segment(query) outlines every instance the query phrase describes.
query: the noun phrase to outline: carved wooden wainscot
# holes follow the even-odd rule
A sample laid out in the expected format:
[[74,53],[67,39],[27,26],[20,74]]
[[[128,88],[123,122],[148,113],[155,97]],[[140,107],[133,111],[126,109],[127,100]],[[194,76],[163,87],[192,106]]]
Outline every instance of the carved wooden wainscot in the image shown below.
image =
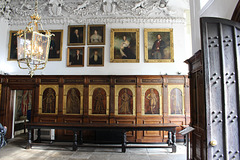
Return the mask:
[[[162,76],[113,76],[109,75],[105,76],[78,76],[74,75],[42,76],[35,76],[32,78],[24,76],[14,76],[2,75],[2,92],[0,84],[0,89],[2,100],[0,111],[2,116],[0,118],[1,122],[6,122],[10,133],[11,132],[12,118],[5,116],[9,113],[12,113],[10,102],[11,98],[11,90],[32,90],[33,96],[31,116],[31,122],[39,122],[75,124],[123,124],[127,125],[138,124],[153,124],[174,123],[178,125],[189,124],[190,115],[189,104],[187,101],[189,94],[188,80],[187,76],[170,76],[166,75]],[[161,131],[131,131],[126,133],[128,142],[166,142],[168,138],[167,132]],[[121,139],[121,134],[109,132],[102,133],[98,131],[85,131],[82,133],[84,141],[91,142],[98,141],[109,141],[108,138],[113,135],[110,139],[114,141]],[[66,130],[55,130],[56,140],[72,140],[72,131]],[[171,105],[176,107],[176,101],[179,101],[181,107],[180,114],[171,113]],[[54,104],[52,109],[47,110],[45,106],[50,107],[50,101]],[[171,91],[176,96],[181,100],[171,98]],[[183,137],[177,134],[177,139],[183,139]],[[178,131],[182,127],[177,127]]]

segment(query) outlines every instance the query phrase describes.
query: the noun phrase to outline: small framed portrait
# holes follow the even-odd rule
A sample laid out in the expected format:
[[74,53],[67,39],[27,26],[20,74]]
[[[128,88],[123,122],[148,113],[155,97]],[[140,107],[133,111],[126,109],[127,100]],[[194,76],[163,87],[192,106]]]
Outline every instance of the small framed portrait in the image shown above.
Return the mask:
[[51,30],[51,33],[55,35],[53,36],[51,36],[51,40],[50,44],[49,53],[48,60],[51,61],[61,61],[62,59],[62,48],[63,34],[63,30]]
[[76,45],[84,45],[85,43],[85,30],[86,26],[84,25],[72,25],[68,26],[68,44],[69,46]]
[[88,25],[88,29],[87,44],[90,45],[105,45],[105,25]]
[[88,66],[104,66],[104,47],[88,47]]
[[160,62],[174,62],[173,40],[173,29],[144,29],[144,34],[145,52],[145,62],[153,63]]
[[70,67],[83,67],[84,65],[84,47],[68,47],[67,52],[67,66]]
[[125,63],[138,63],[139,61],[139,29],[111,29],[111,37],[110,56],[110,62]]
[[8,52],[8,59],[6,60],[10,61],[17,60],[17,35],[14,35],[18,32],[16,31],[10,31],[9,37]]

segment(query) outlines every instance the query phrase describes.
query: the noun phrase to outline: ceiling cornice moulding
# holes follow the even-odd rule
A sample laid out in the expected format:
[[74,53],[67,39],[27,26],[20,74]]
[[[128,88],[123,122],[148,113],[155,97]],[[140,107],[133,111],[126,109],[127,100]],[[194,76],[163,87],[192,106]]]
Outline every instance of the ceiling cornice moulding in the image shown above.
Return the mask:
[[[42,24],[77,24],[81,23],[85,24],[106,23],[104,24],[113,23],[178,23],[185,23],[184,11],[188,9],[188,0],[181,0],[181,5],[177,5],[176,0],[80,0],[39,0],[38,12],[42,18]],[[9,20],[9,25],[20,25],[28,23],[30,19],[28,17],[33,14],[34,10],[34,4],[35,0],[2,0],[0,6],[0,13],[2,17]],[[176,3],[172,3],[175,1]]]

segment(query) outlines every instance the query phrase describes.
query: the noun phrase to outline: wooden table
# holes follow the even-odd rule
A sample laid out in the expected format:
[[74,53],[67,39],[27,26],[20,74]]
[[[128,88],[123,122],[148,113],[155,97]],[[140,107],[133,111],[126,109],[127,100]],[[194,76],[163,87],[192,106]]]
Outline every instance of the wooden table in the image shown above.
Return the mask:
[[[81,131],[86,130],[110,131],[117,131],[122,133],[122,143],[121,149],[122,147],[122,152],[126,152],[126,148],[128,148],[126,138],[126,132],[131,131],[168,131],[168,138],[167,142],[168,146],[156,146],[159,148],[172,148],[172,152],[175,153],[176,151],[176,143],[175,145],[176,139],[176,127],[178,127],[178,125],[172,123],[158,124],[146,124],[148,125],[142,124],[131,124],[133,125],[125,124],[76,124],[70,123],[72,124],[66,123],[27,123],[25,124],[28,130],[28,143],[26,147],[26,149],[28,149],[32,147],[32,130],[35,129],[39,129],[38,134],[38,139],[37,139],[40,143],[41,139],[41,134],[40,129],[59,129],[72,130],[74,134],[73,146],[73,150],[76,151],[78,146],[77,139],[77,132],[81,133],[80,134],[80,142],[82,145],[82,136]],[[155,146],[151,146],[151,148],[153,147]]]

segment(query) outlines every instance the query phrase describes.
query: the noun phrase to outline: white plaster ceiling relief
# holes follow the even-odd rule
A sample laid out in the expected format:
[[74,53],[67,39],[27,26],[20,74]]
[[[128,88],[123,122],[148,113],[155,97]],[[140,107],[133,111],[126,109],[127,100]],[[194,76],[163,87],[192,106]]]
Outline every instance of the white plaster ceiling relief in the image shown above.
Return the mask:
[[[94,24],[95,23],[162,23],[185,23],[184,14],[184,10],[188,7],[188,0],[38,0],[39,2],[38,8],[38,12],[42,18],[42,23],[45,24],[88,23]],[[10,25],[18,25],[25,24],[30,20],[26,18],[33,14],[34,8],[35,0],[5,0],[1,2],[0,7],[5,8],[7,7],[9,9],[1,9],[1,16],[8,17]],[[176,4],[181,2],[181,5]],[[187,3],[182,4],[183,1]]]

